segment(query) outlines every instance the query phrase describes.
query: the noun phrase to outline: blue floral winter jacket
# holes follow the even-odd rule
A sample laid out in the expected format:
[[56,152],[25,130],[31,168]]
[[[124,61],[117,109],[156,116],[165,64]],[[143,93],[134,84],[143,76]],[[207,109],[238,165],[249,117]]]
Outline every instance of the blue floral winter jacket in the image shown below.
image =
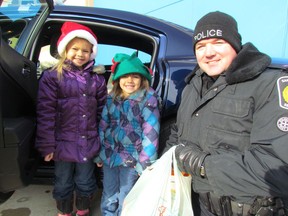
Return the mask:
[[51,69],[44,71],[39,81],[39,85],[37,109],[37,126],[36,147],[43,157],[54,151],[54,161],[86,162],[89,159],[93,158],[99,153],[100,147],[100,141],[98,131],[98,125],[105,102],[107,94],[107,90],[104,77],[93,72],[94,61],[88,63],[84,69],[80,70],[70,62],[66,61],[71,66],[69,70],[63,69],[63,76],[61,82],[57,77],[57,71]]
[[[111,167],[123,166],[128,167],[136,167],[138,174],[157,159],[157,153],[159,138],[160,122],[160,117],[159,108],[160,98],[152,88],[148,90],[140,90],[126,99],[117,98],[113,100],[113,95],[108,95],[106,104],[103,110],[99,130],[102,147],[99,155],[103,163]],[[96,162],[100,158],[96,158]]]

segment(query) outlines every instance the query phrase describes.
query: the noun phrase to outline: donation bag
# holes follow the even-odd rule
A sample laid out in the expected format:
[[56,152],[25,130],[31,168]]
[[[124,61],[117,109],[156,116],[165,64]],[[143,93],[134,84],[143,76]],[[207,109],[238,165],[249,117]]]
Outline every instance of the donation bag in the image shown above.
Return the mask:
[[150,167],[146,168],[124,200],[122,212],[121,216],[193,216],[193,213],[191,201],[191,176],[187,174],[182,174],[177,166],[177,162],[175,158],[175,150],[176,146],[173,146],[154,163]]

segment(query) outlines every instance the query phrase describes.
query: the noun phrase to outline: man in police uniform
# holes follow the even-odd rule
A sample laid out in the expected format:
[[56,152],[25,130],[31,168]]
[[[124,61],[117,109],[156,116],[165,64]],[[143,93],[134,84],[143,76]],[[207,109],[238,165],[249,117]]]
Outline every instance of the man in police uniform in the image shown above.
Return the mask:
[[194,34],[194,49],[199,68],[186,78],[187,85],[183,92],[176,123],[172,128],[171,135],[167,142],[167,146],[178,144],[175,152],[179,165],[179,169],[192,175],[194,215],[287,215],[288,197],[288,73],[280,70],[269,68],[271,60],[269,56],[258,51],[252,43],[242,44],[236,21],[229,15],[218,11],[209,13],[200,19],[196,26]]

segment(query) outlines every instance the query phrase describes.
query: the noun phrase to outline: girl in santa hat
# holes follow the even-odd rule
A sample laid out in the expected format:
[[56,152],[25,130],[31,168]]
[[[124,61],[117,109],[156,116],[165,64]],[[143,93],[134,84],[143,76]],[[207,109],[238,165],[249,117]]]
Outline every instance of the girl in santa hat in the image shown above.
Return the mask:
[[95,165],[91,159],[97,156],[100,150],[100,141],[98,133],[98,125],[107,94],[107,90],[104,77],[96,72],[103,72],[103,67],[95,67],[94,65],[97,52],[97,37],[90,28],[74,22],[65,22],[61,29],[61,35],[57,43],[57,48],[59,55],[59,61],[55,66],[43,72],[39,82],[39,87],[37,109],[37,128],[36,147],[43,156],[45,161],[55,160],[55,183],[53,192],[53,196],[57,204],[58,216],[68,216],[72,215],[74,204],[74,191],[76,195],[75,204],[77,210],[76,214],[79,216],[89,215],[90,201],[97,188],[94,172]]

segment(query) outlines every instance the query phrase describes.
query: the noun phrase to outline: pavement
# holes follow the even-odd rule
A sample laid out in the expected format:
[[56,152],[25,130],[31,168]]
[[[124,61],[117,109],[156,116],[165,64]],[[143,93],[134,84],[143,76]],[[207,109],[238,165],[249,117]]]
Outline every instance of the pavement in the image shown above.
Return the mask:
[[[41,185],[33,184],[26,187],[15,191],[11,197],[6,201],[0,205],[0,216],[56,216],[57,214],[56,205],[54,200],[52,196],[53,185]],[[95,198],[93,199],[91,211],[91,216],[101,216],[100,209],[100,205],[101,191],[100,189],[96,194]]]

